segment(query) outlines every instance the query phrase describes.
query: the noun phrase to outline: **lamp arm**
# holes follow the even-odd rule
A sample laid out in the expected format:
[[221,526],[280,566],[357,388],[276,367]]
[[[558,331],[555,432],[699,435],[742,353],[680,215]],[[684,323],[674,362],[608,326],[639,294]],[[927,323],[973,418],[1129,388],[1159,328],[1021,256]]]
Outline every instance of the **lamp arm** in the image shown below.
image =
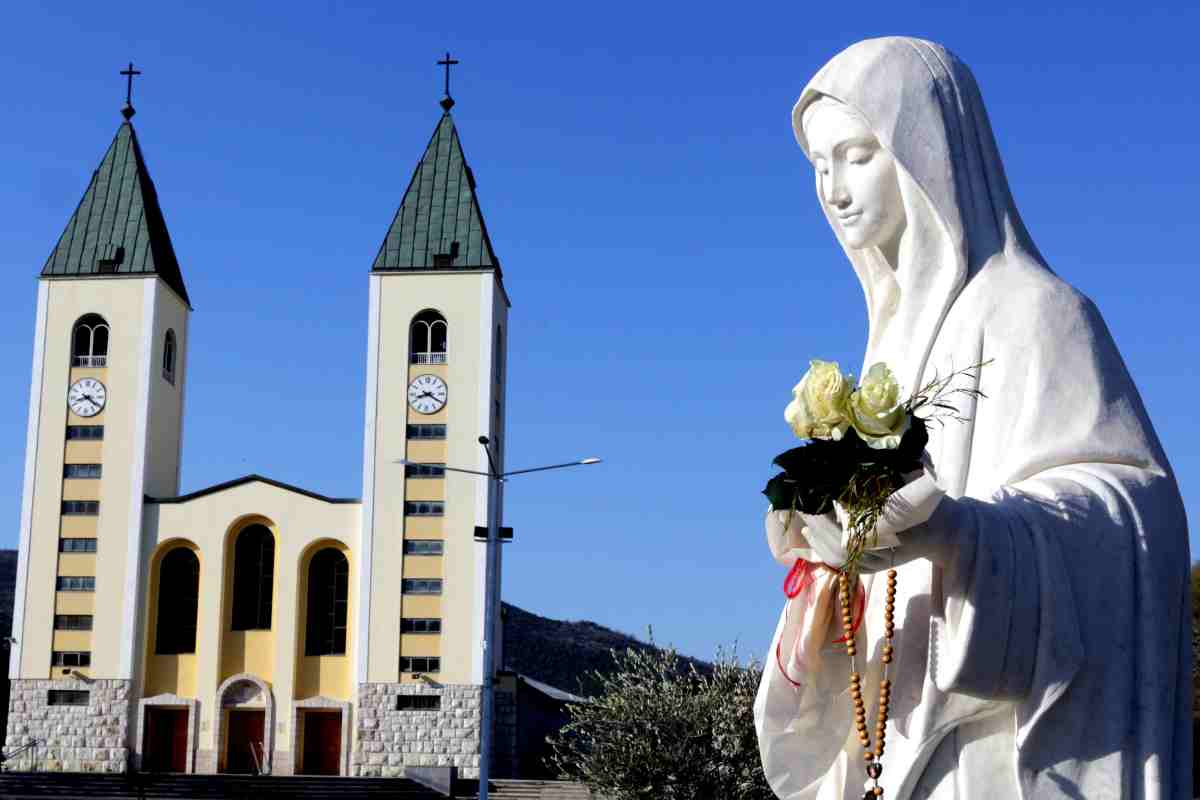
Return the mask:
[[564,468],[585,465],[592,462],[574,461],[565,463],[518,470],[503,473],[502,477],[506,478],[510,476]]

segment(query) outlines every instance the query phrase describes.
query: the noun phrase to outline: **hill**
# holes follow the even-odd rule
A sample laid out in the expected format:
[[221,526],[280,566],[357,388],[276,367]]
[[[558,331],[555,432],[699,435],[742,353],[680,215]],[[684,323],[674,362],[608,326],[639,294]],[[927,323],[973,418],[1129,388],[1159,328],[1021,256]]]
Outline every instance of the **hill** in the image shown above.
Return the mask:
[[[629,648],[642,651],[653,651],[661,648],[589,621],[561,621],[539,616],[507,603],[502,604],[505,668],[531,677],[560,689],[585,696],[595,692],[595,679],[589,677],[593,671],[606,672],[613,668],[611,651]],[[700,660],[683,657],[682,661],[692,663],[703,672],[710,671],[711,665]]]
[[17,550],[0,550],[0,638],[10,636],[14,604],[17,557]]

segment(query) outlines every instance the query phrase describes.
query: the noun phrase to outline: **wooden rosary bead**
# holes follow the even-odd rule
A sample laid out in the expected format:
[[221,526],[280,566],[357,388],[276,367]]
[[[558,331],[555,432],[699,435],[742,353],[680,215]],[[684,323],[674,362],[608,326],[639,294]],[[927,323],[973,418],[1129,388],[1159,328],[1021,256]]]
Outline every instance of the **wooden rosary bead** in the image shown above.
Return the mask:
[[[866,721],[867,710],[863,695],[863,676],[853,668],[856,648],[853,632],[853,614],[851,607],[850,576],[844,572],[838,575],[838,595],[841,602],[841,615],[847,652],[851,659],[849,686],[853,707],[856,737],[863,748],[863,757],[869,778],[876,782],[873,787],[866,789],[864,800],[882,797],[884,793],[883,788],[878,785],[878,779],[882,772],[882,766],[879,762],[885,752],[891,681],[883,676],[880,681],[875,723],[872,737]],[[881,658],[884,665],[892,663],[894,655],[894,619],[897,571],[893,568],[887,571],[886,598],[884,605],[884,641],[881,650]]]

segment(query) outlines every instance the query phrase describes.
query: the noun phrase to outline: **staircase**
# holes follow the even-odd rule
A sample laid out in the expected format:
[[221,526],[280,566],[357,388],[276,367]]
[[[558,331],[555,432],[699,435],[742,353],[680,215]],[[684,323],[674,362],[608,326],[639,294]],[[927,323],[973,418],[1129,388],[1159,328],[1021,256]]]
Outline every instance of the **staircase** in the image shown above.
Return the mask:
[[[588,788],[581,784],[562,781],[538,780],[490,780],[489,797],[499,800],[603,800],[591,794]],[[468,795],[464,792],[459,792],[460,797],[477,796],[474,794]]]
[[[0,774],[0,798],[7,800],[54,797],[60,800],[152,800],[180,798],[208,798],[226,800],[258,800],[262,798],[302,798],[316,800],[363,800],[378,798],[399,798],[403,800],[444,800],[441,795],[413,781],[399,778],[350,778],[328,777],[157,774],[139,773],[119,775],[83,773],[10,772]],[[573,799],[585,795],[561,795]]]

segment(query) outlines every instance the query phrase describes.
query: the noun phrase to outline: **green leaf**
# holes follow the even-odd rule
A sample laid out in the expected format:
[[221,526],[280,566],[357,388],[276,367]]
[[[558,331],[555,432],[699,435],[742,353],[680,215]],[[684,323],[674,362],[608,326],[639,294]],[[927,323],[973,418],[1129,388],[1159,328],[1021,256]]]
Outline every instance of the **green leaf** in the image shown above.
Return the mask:
[[781,472],[769,480],[763,492],[770,502],[772,507],[777,510],[789,509],[795,507],[798,485],[794,479],[788,477],[787,472]]

